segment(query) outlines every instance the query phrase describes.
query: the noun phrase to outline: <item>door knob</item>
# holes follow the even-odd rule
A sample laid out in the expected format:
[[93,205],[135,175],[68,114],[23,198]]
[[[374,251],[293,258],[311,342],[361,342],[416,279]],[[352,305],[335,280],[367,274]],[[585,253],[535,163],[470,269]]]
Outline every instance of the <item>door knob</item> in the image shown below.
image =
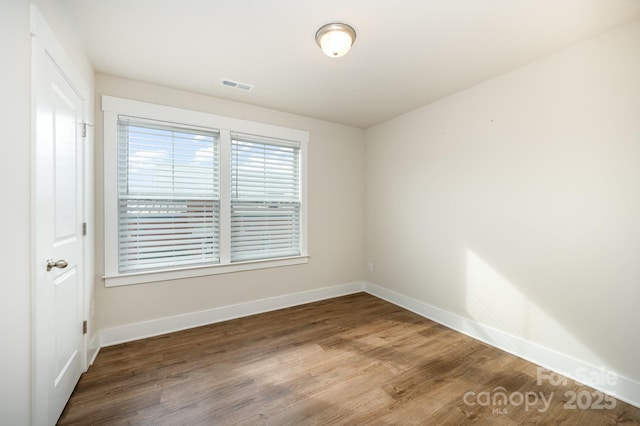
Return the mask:
[[52,259],[47,259],[47,271],[51,271],[54,267],[57,268],[63,269],[67,267],[68,266],[68,262],[64,260],[53,261]]

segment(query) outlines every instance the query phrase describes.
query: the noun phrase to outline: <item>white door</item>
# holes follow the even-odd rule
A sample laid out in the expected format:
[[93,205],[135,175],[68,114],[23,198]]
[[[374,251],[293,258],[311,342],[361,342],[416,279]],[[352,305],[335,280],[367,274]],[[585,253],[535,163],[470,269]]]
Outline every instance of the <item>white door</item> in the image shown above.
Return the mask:
[[34,157],[34,221],[33,225],[34,243],[34,334],[33,343],[34,379],[34,424],[55,424],[85,368],[86,358],[83,328],[83,282],[82,263],[83,249],[82,222],[83,192],[83,138],[82,133],[83,101],[56,61],[56,51],[47,48],[48,42],[37,37],[34,41],[34,78],[33,82],[35,122]]

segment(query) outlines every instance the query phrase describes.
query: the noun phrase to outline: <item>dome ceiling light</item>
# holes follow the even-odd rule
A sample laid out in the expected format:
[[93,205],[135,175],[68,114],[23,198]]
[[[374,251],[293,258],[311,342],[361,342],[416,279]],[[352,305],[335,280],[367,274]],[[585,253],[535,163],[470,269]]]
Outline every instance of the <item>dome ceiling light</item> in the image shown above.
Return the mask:
[[317,43],[326,55],[330,57],[340,57],[346,54],[355,41],[356,33],[352,27],[343,23],[332,23],[322,26],[316,33],[315,38]]

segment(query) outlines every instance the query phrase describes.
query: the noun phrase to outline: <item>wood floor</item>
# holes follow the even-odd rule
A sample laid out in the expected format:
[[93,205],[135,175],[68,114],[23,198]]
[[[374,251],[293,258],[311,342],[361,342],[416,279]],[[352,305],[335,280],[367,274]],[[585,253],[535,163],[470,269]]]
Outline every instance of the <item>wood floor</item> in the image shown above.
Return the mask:
[[[473,424],[486,425],[553,424],[579,425],[640,424],[640,409],[618,401],[599,401],[597,392],[568,380],[566,385],[555,386],[548,381],[538,387],[536,366],[367,294],[361,293],[105,348],[101,350],[93,366],[82,377],[59,421],[59,425],[365,425],[428,425]],[[579,395],[579,405],[596,408],[581,408],[571,401],[573,395]],[[506,405],[500,397],[501,390],[507,396]]]

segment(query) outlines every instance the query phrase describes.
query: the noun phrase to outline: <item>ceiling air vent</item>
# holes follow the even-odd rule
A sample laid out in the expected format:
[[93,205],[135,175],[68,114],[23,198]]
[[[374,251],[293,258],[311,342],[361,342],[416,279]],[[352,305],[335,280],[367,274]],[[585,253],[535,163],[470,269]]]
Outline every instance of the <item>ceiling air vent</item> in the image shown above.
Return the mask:
[[220,83],[223,86],[227,87],[234,88],[246,91],[250,91],[252,90],[254,86],[250,84],[246,83],[238,82],[233,80],[227,79],[222,79]]

